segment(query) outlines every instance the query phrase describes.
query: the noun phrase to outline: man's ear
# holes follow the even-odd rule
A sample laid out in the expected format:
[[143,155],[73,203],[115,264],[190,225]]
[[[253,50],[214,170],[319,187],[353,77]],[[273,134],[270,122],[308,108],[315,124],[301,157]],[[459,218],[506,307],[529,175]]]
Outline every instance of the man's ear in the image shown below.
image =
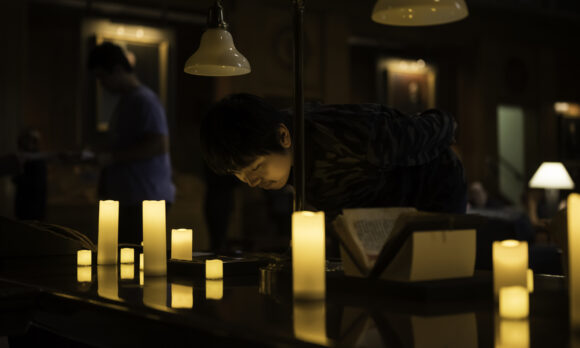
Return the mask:
[[283,124],[281,124],[279,128],[279,137],[281,146],[285,149],[287,149],[291,147],[292,143],[291,136],[289,131],[287,127]]

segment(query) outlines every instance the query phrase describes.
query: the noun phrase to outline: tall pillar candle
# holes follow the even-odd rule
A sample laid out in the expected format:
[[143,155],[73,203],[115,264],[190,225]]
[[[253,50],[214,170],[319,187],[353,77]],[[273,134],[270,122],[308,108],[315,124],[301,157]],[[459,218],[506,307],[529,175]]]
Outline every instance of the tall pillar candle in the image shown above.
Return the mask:
[[569,298],[570,324],[573,329],[580,329],[580,195],[573,193],[569,195],[567,202],[568,238],[568,266]]
[[117,264],[118,244],[118,231],[119,209],[119,202],[110,200],[99,201],[98,241],[97,260],[98,265],[112,265]]
[[165,201],[143,201],[143,243],[144,265],[144,273],[146,277],[151,276],[161,276],[166,275],[167,271],[166,244],[166,229],[165,206]]
[[493,268],[494,290],[494,294],[497,300],[499,293],[499,288],[509,286],[518,286],[527,287],[528,253],[528,246],[527,242],[512,240],[506,240],[493,243]]
[[173,229],[171,239],[171,258],[177,260],[185,260],[192,261],[192,239],[193,233],[191,229]]
[[292,257],[293,279],[293,293],[296,298],[315,299],[321,299],[325,297],[325,235],[324,212],[297,211],[292,214]]

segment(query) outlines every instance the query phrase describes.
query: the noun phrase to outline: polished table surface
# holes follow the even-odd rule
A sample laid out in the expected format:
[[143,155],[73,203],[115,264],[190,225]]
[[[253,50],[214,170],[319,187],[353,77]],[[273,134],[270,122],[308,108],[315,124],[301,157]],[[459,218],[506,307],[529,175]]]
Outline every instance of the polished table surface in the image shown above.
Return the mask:
[[207,281],[201,277],[170,273],[167,277],[141,278],[137,266],[76,268],[76,255],[56,257],[0,259],[0,288],[4,305],[12,300],[28,310],[30,322],[68,338],[96,346],[268,346],[283,347],[306,346],[369,347],[482,347],[505,346],[557,347],[569,345],[567,289],[565,277],[535,275],[535,290],[530,299],[530,316],[528,320],[514,321],[498,320],[491,292],[491,272],[481,271],[473,279],[456,282],[420,284],[395,284],[382,281],[374,282],[343,277],[339,263],[328,263],[326,301],[306,302],[293,300],[291,292],[291,274],[283,262],[257,268],[253,274],[226,277],[223,281]]

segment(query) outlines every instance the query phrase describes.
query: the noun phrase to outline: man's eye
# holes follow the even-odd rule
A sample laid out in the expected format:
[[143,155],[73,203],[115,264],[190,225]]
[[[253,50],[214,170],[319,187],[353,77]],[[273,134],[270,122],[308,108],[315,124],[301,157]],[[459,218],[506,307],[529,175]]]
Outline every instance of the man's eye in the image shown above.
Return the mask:
[[262,165],[262,163],[260,163],[260,164],[256,166],[253,170],[254,171],[258,170]]

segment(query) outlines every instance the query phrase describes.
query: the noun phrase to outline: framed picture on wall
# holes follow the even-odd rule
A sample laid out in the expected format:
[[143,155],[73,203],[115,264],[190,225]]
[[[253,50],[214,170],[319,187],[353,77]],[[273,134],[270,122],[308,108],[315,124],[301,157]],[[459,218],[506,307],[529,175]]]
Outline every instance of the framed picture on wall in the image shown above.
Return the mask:
[[380,100],[384,100],[388,105],[403,112],[410,113],[414,113],[423,111],[429,108],[435,107],[436,97],[435,83],[436,81],[436,68],[421,59],[417,60],[413,60],[394,58],[386,58],[379,61],[379,68],[380,72],[383,77],[383,87],[381,93],[385,93]]

